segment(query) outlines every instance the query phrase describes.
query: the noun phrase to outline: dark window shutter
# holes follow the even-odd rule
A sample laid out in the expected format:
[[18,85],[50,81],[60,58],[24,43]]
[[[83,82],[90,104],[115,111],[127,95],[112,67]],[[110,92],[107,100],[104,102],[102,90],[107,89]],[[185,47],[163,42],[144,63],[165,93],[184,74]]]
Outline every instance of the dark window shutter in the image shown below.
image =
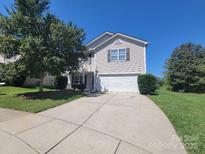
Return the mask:
[[84,79],[84,83],[86,87],[87,81],[87,75],[83,76],[85,77]]
[[71,83],[74,84],[75,82],[75,76],[73,74],[72,77]]
[[130,61],[130,48],[126,48],[126,61]]
[[107,59],[109,63],[111,61],[110,56],[110,50],[108,50]]

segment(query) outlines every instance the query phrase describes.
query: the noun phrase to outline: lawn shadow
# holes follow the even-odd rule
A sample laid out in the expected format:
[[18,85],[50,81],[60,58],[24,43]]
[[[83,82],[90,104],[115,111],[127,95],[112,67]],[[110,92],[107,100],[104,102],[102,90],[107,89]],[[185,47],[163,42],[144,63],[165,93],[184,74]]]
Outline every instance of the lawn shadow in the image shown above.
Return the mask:
[[47,99],[57,100],[68,99],[70,97],[78,94],[82,94],[83,93],[79,91],[69,90],[60,90],[56,91],[52,91],[38,92],[32,92],[20,94],[17,94],[17,96],[20,96],[24,98],[25,99],[29,99],[33,100],[38,99],[42,99],[40,100]]

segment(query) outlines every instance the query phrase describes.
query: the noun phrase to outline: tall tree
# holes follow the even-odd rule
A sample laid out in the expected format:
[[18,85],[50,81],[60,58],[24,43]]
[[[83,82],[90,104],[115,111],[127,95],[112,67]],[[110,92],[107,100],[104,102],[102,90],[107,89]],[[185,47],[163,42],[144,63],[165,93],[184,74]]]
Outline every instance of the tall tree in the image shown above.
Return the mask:
[[2,28],[0,28],[0,45],[5,47],[2,53],[8,53],[14,51],[20,55],[20,60],[25,66],[28,71],[28,73],[31,77],[35,77],[40,79],[40,83],[39,87],[40,91],[43,91],[43,79],[47,72],[52,75],[58,75],[63,72],[68,71],[74,71],[78,69],[80,60],[83,56],[83,52],[85,49],[83,42],[85,34],[83,30],[78,28],[71,23],[67,24],[48,12],[49,4],[49,0],[16,0],[13,6],[8,10],[9,16],[7,17],[1,15],[0,21]]
[[167,70],[166,74],[168,81],[168,83],[172,90],[177,91],[182,90],[186,92],[205,92],[205,74],[204,70],[205,62],[205,47],[204,49],[201,45],[197,45],[190,43],[185,43],[187,44],[182,44],[181,46],[176,48],[167,62],[166,66]]

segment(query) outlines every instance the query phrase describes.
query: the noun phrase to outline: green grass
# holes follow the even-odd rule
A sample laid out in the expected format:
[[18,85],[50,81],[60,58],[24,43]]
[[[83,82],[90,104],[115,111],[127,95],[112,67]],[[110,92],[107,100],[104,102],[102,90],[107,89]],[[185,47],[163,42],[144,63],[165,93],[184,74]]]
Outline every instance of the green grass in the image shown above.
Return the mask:
[[36,113],[53,107],[63,104],[81,97],[83,96],[82,92],[69,90],[59,91],[48,89],[45,88],[43,93],[38,92],[38,88],[23,88],[19,87],[3,86],[5,87],[0,87],[0,107],[4,108],[8,108],[23,111]]
[[182,93],[168,91],[163,88],[162,88],[157,91],[158,95],[155,95],[149,96],[164,112],[167,116],[175,128],[178,135],[183,138],[183,140],[185,144],[185,146],[190,146],[190,143],[193,143],[199,147],[195,148],[187,148],[187,151],[191,154],[204,154],[205,152],[205,94]]

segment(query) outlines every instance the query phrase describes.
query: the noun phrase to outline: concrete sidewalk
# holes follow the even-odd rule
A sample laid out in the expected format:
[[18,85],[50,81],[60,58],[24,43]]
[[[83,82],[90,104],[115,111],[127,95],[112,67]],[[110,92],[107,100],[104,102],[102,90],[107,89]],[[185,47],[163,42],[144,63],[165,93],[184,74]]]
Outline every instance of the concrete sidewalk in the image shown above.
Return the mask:
[[17,111],[9,109],[0,108],[0,122],[2,122],[18,118],[24,116],[31,114],[30,113],[19,111]]
[[30,114],[11,120],[0,123],[0,145],[1,153],[15,154],[18,153],[24,154],[31,153],[74,154],[146,154],[152,153],[161,154],[185,154],[186,152],[183,148],[183,146],[169,121],[159,108],[151,101],[147,97],[134,93],[108,93],[110,94],[99,95],[95,95],[88,97],[84,97],[79,99],[52,109],[36,114]]

